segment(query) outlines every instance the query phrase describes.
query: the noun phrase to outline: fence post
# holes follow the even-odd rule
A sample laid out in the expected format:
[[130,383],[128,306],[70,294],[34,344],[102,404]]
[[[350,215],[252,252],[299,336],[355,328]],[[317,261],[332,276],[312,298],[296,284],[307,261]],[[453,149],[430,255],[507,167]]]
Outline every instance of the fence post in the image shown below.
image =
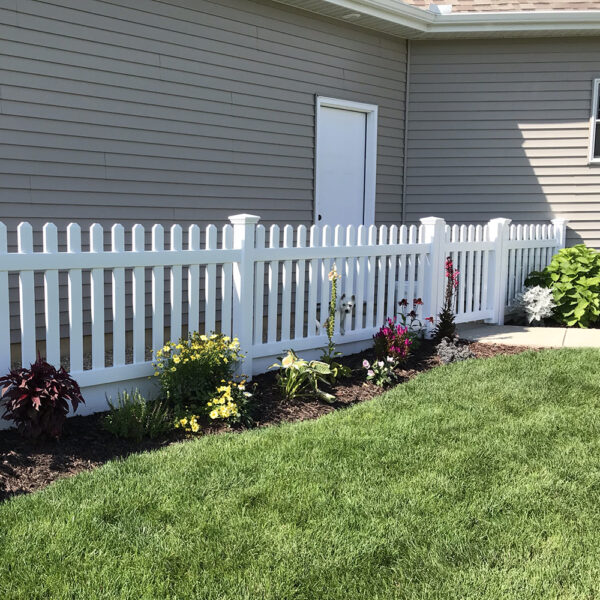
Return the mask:
[[562,249],[566,247],[566,230],[569,220],[561,218],[556,218],[551,221],[554,226],[555,235],[556,241],[556,247],[558,250]]
[[[431,244],[427,262],[425,266],[424,299],[423,315],[437,317],[441,309],[444,283],[445,242],[446,224],[445,219],[434,217],[429,217],[420,219],[422,226],[422,236],[421,243]],[[429,333],[433,331],[434,325],[430,323],[427,328]]]
[[240,372],[252,378],[253,345],[253,322],[254,310],[253,303],[254,293],[253,289],[254,283],[254,261],[253,254],[255,239],[256,226],[261,217],[247,214],[241,214],[228,217],[233,226],[233,248],[241,251],[240,261],[233,264],[233,313],[232,336],[238,338],[242,352],[245,356],[240,367]]
[[488,300],[491,304],[492,313],[492,317],[485,322],[504,325],[504,315],[508,278],[508,249],[506,243],[508,240],[511,219],[501,218],[497,218],[489,221],[488,227],[489,235],[489,241],[494,243],[494,250],[490,258],[488,282]]

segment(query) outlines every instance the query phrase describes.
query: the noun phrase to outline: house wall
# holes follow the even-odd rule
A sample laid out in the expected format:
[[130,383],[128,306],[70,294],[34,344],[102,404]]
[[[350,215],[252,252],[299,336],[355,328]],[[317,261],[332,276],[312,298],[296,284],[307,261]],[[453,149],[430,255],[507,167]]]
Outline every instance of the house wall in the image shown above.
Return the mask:
[[452,222],[477,222],[501,216],[520,222],[539,222],[557,216],[570,219],[568,243],[584,242],[600,248],[600,165],[588,165],[589,125],[593,79],[600,76],[600,40],[596,38],[535,40],[478,40],[415,42],[411,44],[409,123],[408,127],[406,220],[410,222],[427,215],[443,216]]
[[[73,221],[82,224],[84,250],[88,244],[87,227],[95,221],[105,225],[105,244],[109,244],[109,226],[115,222],[146,225],[146,245],[150,244],[150,225],[182,223],[185,246],[187,224],[224,223],[229,215],[247,211],[261,216],[263,223],[313,223],[315,95],[321,95],[379,105],[377,221],[400,221],[401,211],[406,53],[407,43],[266,1],[236,0],[171,0],[165,3],[151,0],[0,0],[0,219],[9,227],[9,247],[16,248],[16,225],[24,219],[33,223],[36,248],[42,243],[41,225],[49,220],[59,227],[59,245],[64,249],[66,224]],[[18,288],[13,277],[10,293],[14,341],[18,330]],[[36,274],[38,334],[43,337],[42,278]],[[65,276],[61,273],[61,324],[65,335],[67,322]],[[84,331],[89,333],[88,273],[84,273]],[[110,280],[106,282],[107,331],[110,331]]]
[[312,223],[313,216],[314,103],[316,94],[380,105],[377,220],[400,221],[404,132],[405,42],[271,3],[246,0],[173,0],[167,3],[150,0],[0,0],[0,218],[12,229],[24,218],[38,226],[49,220],[63,228],[69,221],[132,224],[222,222],[231,214],[248,211],[262,216],[263,222]]

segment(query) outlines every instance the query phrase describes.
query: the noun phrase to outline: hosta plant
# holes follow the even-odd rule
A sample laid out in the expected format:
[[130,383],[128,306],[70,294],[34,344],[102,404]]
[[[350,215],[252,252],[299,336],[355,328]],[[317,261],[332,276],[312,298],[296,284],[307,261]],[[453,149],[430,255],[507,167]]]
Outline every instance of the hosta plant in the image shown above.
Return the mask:
[[600,321],[600,252],[587,247],[583,243],[570,248],[561,249],[553,258],[550,264],[541,272],[533,271],[524,283],[528,286],[539,286],[551,289],[556,306],[553,316],[558,323],[570,327],[578,327],[585,328],[598,325]]
[[60,437],[69,409],[69,403],[75,412],[79,404],[84,402],[79,386],[63,368],[57,369],[39,357],[29,368],[14,369],[7,375],[0,378],[0,402],[4,408],[3,418],[15,423],[20,433],[25,437],[36,438],[46,436],[56,439]]
[[277,381],[283,396],[288,400],[303,397],[314,396],[331,403],[336,397],[320,389],[320,385],[330,383],[331,371],[329,364],[318,360],[308,361],[300,358],[291,350],[281,359],[281,363],[274,364],[269,368],[278,368]]

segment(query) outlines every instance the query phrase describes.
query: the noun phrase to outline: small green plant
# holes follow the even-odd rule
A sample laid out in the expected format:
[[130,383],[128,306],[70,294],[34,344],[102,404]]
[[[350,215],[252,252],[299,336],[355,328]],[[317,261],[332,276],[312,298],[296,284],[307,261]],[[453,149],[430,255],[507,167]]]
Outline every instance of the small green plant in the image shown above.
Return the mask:
[[137,388],[131,392],[124,391],[118,394],[116,405],[107,399],[111,411],[103,418],[103,427],[117,437],[131,439],[139,442],[146,437],[154,439],[163,435],[173,428],[171,412],[163,401],[147,401]]
[[395,371],[398,365],[397,361],[393,356],[388,356],[383,360],[375,361],[371,364],[366,360],[363,361],[363,368],[366,369],[366,380],[373,383],[377,386],[382,387],[392,384],[397,378]]
[[541,272],[535,271],[530,274],[525,282],[525,286],[540,286],[552,289],[555,305],[553,316],[557,322],[568,327],[575,327],[586,328],[596,326],[600,323],[600,252],[587,247],[583,243],[572,247],[560,250],[553,258],[550,264]]
[[329,384],[331,375],[331,368],[325,361],[307,361],[298,357],[291,349],[281,360],[281,364],[275,363],[269,368],[278,368],[277,381],[283,396],[289,400],[296,398],[314,396],[331,403],[336,398],[332,395],[327,393],[320,389],[319,384]]
[[328,308],[328,317],[324,324],[328,339],[328,346],[322,350],[321,361],[329,365],[331,373],[329,376],[329,381],[334,384],[337,379],[348,377],[351,373],[351,369],[334,360],[342,354],[337,351],[333,338],[335,331],[335,320],[337,309],[337,283],[341,279],[341,275],[337,272],[335,263],[328,276],[331,286],[330,302]]
[[230,381],[242,356],[238,340],[220,334],[204,335],[194,332],[187,338],[181,338],[178,343],[170,342],[156,352],[155,375],[160,381],[163,396],[178,414],[184,409],[195,407],[205,415],[209,412],[207,404],[223,381]]
[[443,338],[453,339],[456,335],[455,312],[455,307],[456,301],[455,292],[458,286],[459,271],[455,269],[452,258],[448,256],[445,265],[446,286],[444,300],[444,304],[438,318],[434,333],[434,340],[439,343]]

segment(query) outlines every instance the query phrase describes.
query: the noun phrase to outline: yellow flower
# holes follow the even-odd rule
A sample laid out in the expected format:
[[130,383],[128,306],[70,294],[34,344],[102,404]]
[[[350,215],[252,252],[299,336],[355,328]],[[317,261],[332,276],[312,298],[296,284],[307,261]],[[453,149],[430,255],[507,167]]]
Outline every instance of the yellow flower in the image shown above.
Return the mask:
[[166,346],[163,347],[162,350],[163,353],[168,353],[170,351],[170,347],[166,345]]
[[215,419],[218,418],[219,414],[217,410],[212,410],[209,415],[211,419]]
[[207,341],[208,339],[206,335],[201,335],[200,338],[203,341]]
[[176,371],[176,367],[172,367],[170,370],[171,372],[175,372]]
[[183,426],[187,425],[188,420],[185,417],[180,420],[180,424]]
[[191,426],[191,431],[195,433],[199,431],[200,427],[198,423],[196,422],[194,422]]
[[174,355],[176,356],[173,356],[173,360],[175,364],[179,364],[181,360],[179,356],[178,355]]

